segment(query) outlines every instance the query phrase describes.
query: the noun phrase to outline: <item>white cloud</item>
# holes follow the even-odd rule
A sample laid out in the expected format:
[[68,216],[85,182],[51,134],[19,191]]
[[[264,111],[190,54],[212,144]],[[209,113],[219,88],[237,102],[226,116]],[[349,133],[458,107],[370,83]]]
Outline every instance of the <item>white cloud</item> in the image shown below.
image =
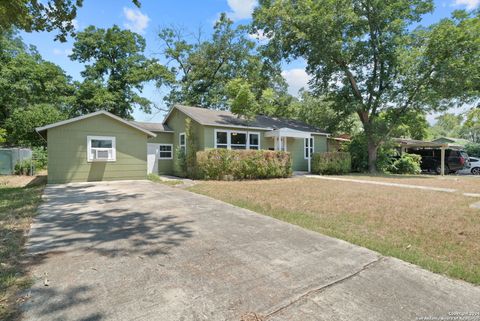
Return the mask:
[[304,69],[298,68],[291,69],[282,71],[282,75],[285,79],[288,85],[288,91],[291,95],[298,96],[298,91],[302,88],[308,89],[308,82],[311,78]]
[[148,26],[150,19],[148,16],[140,12],[140,11],[141,10],[124,7],[123,10],[124,15],[127,21],[124,23],[124,27],[131,30],[131,31],[139,33],[144,33],[145,30]]
[[256,33],[249,34],[249,38],[253,40],[256,40],[260,42],[264,42],[268,41],[269,37],[267,37],[263,31],[264,30],[260,30]]
[[53,50],[53,54],[57,56],[68,56],[73,53],[71,48],[64,49],[54,48]]
[[228,13],[229,17],[234,20],[238,20],[250,18],[255,6],[257,5],[257,0],[227,0],[229,6],[232,11]]
[[467,9],[470,10],[474,9],[480,5],[480,0],[454,0],[454,5],[459,6],[466,6]]

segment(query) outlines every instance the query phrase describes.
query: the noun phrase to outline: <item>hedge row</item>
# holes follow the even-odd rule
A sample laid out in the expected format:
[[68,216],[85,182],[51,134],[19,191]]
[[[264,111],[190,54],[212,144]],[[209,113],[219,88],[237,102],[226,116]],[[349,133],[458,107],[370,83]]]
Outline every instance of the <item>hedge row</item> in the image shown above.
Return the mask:
[[196,161],[196,171],[198,178],[203,179],[223,180],[242,179],[255,179],[276,178],[289,177],[292,173],[292,168],[290,155],[288,152],[260,150],[239,150],[217,149],[202,151],[197,152]]
[[311,162],[312,169],[312,173],[317,174],[345,174],[351,172],[351,158],[350,153],[344,152],[326,152],[322,153],[313,153]]

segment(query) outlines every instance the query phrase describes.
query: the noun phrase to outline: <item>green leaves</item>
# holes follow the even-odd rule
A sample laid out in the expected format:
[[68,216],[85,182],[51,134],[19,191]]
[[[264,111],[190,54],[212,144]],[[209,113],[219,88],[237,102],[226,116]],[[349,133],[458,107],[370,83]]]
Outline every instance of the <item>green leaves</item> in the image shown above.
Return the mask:
[[145,82],[154,81],[158,84],[173,81],[173,76],[166,67],[162,65],[155,59],[146,58],[144,54],[145,46],[145,39],[141,36],[128,30],[123,30],[115,25],[108,29],[103,29],[92,26],[88,27],[77,35],[71,58],[85,64],[85,68],[82,74],[84,81],[76,85],[78,91],[74,107],[74,113],[82,114],[99,110],[106,110],[124,118],[130,118],[134,107],[138,107],[145,112],[151,112],[152,102],[138,93],[142,91]]

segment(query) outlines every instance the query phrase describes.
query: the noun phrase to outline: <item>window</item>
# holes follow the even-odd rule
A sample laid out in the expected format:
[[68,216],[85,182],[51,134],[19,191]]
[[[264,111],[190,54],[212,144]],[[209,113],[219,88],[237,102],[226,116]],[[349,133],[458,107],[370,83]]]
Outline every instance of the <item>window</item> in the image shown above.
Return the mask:
[[218,148],[224,148],[224,149],[228,148],[228,132],[224,131],[216,131],[216,136],[215,147]]
[[249,133],[249,149],[253,149],[258,150],[260,146],[260,144],[259,133]]
[[97,136],[87,136],[87,161],[91,162],[96,161],[116,161],[116,142],[115,137]]
[[313,138],[305,138],[304,141],[304,159],[308,159],[314,152],[314,144],[313,146],[314,141]]
[[172,144],[160,144],[159,147],[159,158],[160,160],[165,159],[172,159],[173,157],[173,148]]
[[231,141],[230,148],[233,149],[247,149],[247,133],[241,132],[230,132],[231,137]]
[[179,142],[180,150],[185,153],[186,151],[186,137],[185,133],[180,133],[179,136]]
[[215,148],[236,149],[254,149],[256,150],[260,149],[260,133],[255,133],[238,131],[226,130],[215,130]]

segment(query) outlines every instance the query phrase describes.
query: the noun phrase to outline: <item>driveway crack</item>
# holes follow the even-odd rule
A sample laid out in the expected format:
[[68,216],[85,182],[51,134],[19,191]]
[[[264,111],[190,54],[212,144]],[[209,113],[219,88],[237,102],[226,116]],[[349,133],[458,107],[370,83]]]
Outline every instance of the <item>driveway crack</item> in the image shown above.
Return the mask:
[[279,313],[314,294],[319,293],[327,289],[342,283],[356,276],[362,272],[374,266],[384,259],[381,256],[376,259],[368,263],[363,266],[358,270],[342,278],[336,280],[332,282],[317,288],[312,289],[301,295],[287,304],[280,307],[269,313],[264,316],[264,321]]

